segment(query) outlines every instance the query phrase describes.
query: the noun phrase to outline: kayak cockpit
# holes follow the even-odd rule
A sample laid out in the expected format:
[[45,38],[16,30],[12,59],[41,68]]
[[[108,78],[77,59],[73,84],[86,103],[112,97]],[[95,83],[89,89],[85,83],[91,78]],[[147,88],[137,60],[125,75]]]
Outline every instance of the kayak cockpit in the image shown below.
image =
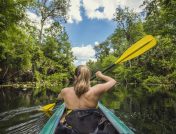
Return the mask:
[[[119,134],[119,133],[113,126],[109,121],[104,115],[100,109],[86,109],[82,110],[74,110],[68,114],[65,118],[65,122],[61,123],[60,121],[55,131],[55,134]],[[66,113],[66,110],[65,111]]]

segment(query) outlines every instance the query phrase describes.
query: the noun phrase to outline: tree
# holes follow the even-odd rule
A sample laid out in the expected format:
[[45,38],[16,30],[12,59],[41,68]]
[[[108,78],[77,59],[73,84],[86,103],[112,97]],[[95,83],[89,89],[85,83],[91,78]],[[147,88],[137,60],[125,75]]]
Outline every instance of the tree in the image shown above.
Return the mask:
[[[1,74],[0,74],[3,81],[12,80],[17,79],[15,78],[23,72],[30,70],[31,66],[31,59],[32,43],[34,43],[31,37],[26,35],[24,31],[14,25],[10,27],[4,32],[4,37],[0,42],[0,48],[1,52],[0,57],[0,68],[2,69]],[[30,43],[30,44],[28,43],[29,41]]]
[[172,81],[174,81],[173,79],[176,77],[175,74],[176,65],[174,63],[176,62],[175,58],[176,54],[176,50],[175,46],[176,40],[176,33],[175,29],[176,29],[175,17],[176,12],[175,10],[176,6],[176,2],[173,0],[162,0],[164,1],[158,0],[154,1],[152,0],[151,2],[145,1],[144,4],[146,7],[147,16],[146,17],[146,21],[144,24],[145,31],[150,34],[157,36],[158,40],[158,46],[154,53],[156,53],[153,59],[152,58],[153,64],[147,64],[155,68],[160,68],[159,70],[157,69],[152,69],[151,71],[156,75],[160,75]]
[[94,48],[96,52],[96,56],[95,54],[96,58],[98,58],[101,62],[103,59],[104,58],[108,55],[110,54],[110,45],[108,40],[105,41],[95,46]]
[[[26,7],[30,2],[31,1],[25,0],[16,0],[18,1],[12,0],[1,0],[0,3],[0,33],[4,30],[5,30],[10,26],[13,24],[18,24],[18,22],[24,18],[24,11]],[[1,36],[0,38],[2,38]]]
[[129,44],[131,44],[135,42],[136,40],[136,38],[138,38],[144,35],[144,32],[141,30],[143,30],[141,26],[141,21],[140,16],[132,11],[131,11],[127,8],[121,9],[123,8],[118,7],[116,10],[114,21],[117,22],[117,30],[120,30],[120,33],[125,37]]
[[66,20],[66,16],[68,8],[68,1],[66,0],[37,0],[34,5],[35,5],[32,10],[39,16],[41,17],[40,23],[39,42],[42,43],[43,37],[43,33],[44,25],[46,25],[46,22],[49,20],[53,22],[58,21],[64,21]]
[[[0,21],[0,79],[1,77],[0,83],[25,82],[35,82],[36,87],[44,89],[49,88],[54,90],[62,88],[64,84],[69,84],[68,80],[72,77],[74,67],[72,63],[73,61],[73,56],[71,50],[71,45],[68,39],[68,36],[64,28],[60,25],[60,21],[66,20],[66,13],[68,4],[66,0],[40,0],[36,1],[18,0],[19,1],[11,0],[3,1],[0,2],[0,18],[2,18]],[[27,11],[35,12],[39,16],[41,16],[41,24],[40,35],[36,26],[31,26],[31,24],[28,17],[28,20],[25,15]],[[44,28],[45,22],[49,19],[53,20],[51,24],[48,28]],[[38,35],[42,40],[42,46],[38,41]],[[41,33],[45,32],[45,34]]]
[[20,0],[16,1],[12,0],[8,0],[4,1],[5,0],[1,1],[0,2],[0,52],[1,50],[0,57],[0,68],[1,72],[0,73],[1,81],[0,83],[9,81],[9,79],[13,80],[17,79],[17,76],[25,70],[29,69],[31,65],[30,62],[31,55],[30,54],[31,47],[28,43],[29,40],[32,41],[30,36],[26,36],[25,31],[21,30],[19,26],[20,21],[22,21],[24,17],[24,13],[25,9],[30,3],[30,1],[24,0]]

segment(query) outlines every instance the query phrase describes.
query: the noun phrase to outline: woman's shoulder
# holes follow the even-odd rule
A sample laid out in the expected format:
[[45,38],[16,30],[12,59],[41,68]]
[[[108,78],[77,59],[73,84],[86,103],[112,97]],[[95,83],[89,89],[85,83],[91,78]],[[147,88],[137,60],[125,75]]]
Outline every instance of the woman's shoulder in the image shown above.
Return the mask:
[[62,93],[70,91],[74,89],[73,87],[66,87],[62,89],[61,92],[64,92]]

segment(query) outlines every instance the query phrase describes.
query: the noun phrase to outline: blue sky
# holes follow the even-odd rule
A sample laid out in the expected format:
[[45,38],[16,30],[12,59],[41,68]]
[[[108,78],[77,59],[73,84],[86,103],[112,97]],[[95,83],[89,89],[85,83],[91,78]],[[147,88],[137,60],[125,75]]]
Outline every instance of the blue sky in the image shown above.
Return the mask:
[[116,23],[114,21],[105,19],[89,19],[85,14],[84,10],[82,8],[82,14],[81,12],[82,17],[82,21],[78,23],[68,23],[64,25],[69,36],[69,39],[72,45],[72,47],[86,45],[95,44],[95,42],[101,42],[103,41],[109,36],[113,33],[116,27]]
[[107,37],[111,35],[114,31],[116,27],[116,23],[113,20],[115,11],[118,6],[121,6],[122,8],[126,6],[133,10],[137,12],[141,11],[142,10],[138,7],[142,4],[143,0],[70,0],[70,5],[71,5],[69,14],[70,18],[68,19],[68,23],[64,25],[69,36],[69,39],[72,45],[72,50],[74,55],[77,59],[74,62],[75,65],[84,64],[89,60],[91,60],[96,61],[95,56],[95,52],[93,48],[96,44],[97,45],[107,39]]
[[112,20],[104,19],[97,19],[99,18],[92,19],[88,18],[85,14],[84,8],[83,10],[81,7],[81,13],[82,21],[78,22],[68,23],[64,24],[66,30],[69,37],[69,41],[71,42],[72,48],[73,53],[76,58],[76,59],[74,62],[75,65],[85,64],[88,60],[96,61],[95,56],[95,52],[93,48],[96,45],[106,40],[108,36],[110,36],[114,31],[116,27],[116,23]]
[[[116,10],[116,9],[119,5],[121,8],[128,7],[134,11],[136,12],[140,12],[143,8],[139,7],[143,2],[143,0],[70,0],[70,6],[68,12],[68,23],[63,25],[65,28],[69,37],[69,41],[71,42],[73,55],[77,58],[74,62],[75,65],[84,64],[89,60],[91,60],[96,61],[95,56],[95,50],[93,49],[95,45],[97,45],[107,39],[107,37],[111,35],[114,31],[116,27],[116,23],[114,21],[113,23],[114,14]],[[41,17],[42,16],[37,16],[37,15],[29,11],[27,11],[27,15],[30,19],[34,26],[38,29],[40,29],[41,23],[40,25]],[[50,18],[49,18],[44,26],[44,29],[50,27],[50,25],[55,21]]]

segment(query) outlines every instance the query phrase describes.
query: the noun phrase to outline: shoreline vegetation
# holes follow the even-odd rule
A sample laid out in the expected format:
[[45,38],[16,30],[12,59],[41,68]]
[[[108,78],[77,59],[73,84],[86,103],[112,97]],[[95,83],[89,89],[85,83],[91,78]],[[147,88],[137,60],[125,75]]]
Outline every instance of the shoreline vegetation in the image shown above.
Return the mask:
[[[66,23],[69,4],[67,0],[63,0],[61,4],[59,0],[52,1],[48,0],[44,1],[12,0],[0,1],[0,87],[5,86],[10,86],[26,88],[35,86],[34,87],[36,93],[49,89],[56,92],[69,84],[73,81],[73,76],[75,67],[73,63],[75,58],[71,49],[72,44],[69,41],[68,35],[62,24]],[[116,78],[119,83],[134,83],[147,85],[148,84],[154,85],[158,83],[165,84],[171,84],[176,85],[176,46],[175,48],[176,40],[176,23],[175,19],[176,15],[176,2],[173,0],[166,0],[162,1],[158,0],[144,0],[143,5],[145,8],[142,12],[136,13],[126,7],[126,8],[118,7],[114,15],[114,21],[117,25],[112,34],[104,41],[94,47],[97,61],[90,61],[86,63],[92,70],[93,75],[98,70],[102,70],[112,63],[131,45],[146,35],[152,34],[157,40],[157,46],[148,52],[138,57],[123,64],[118,65],[106,74]],[[27,16],[27,11],[32,11],[42,18],[38,29],[31,21]],[[52,18],[54,20],[49,28],[45,28],[47,20]],[[152,88],[151,92],[155,90]],[[157,91],[161,89],[158,88]]]
[[[133,86],[134,88],[140,86],[149,91],[149,92],[153,92],[161,90],[165,90],[168,91],[174,89],[176,86],[176,84],[170,83],[125,83],[127,84],[122,83],[118,83],[114,86],[120,86],[129,87]],[[3,89],[7,89],[5,88],[9,89],[9,88],[13,90],[17,89],[18,90],[20,89],[25,91],[28,90],[35,90],[43,88],[46,90],[50,90],[54,92],[57,93],[58,93],[58,89],[56,90],[51,90],[51,89],[55,87],[47,87],[47,85],[43,84],[38,86],[38,88],[35,82],[22,82],[20,83],[11,83],[4,85],[0,85],[0,90]],[[94,84],[98,82],[98,81],[94,80],[96,81],[92,81],[92,84]],[[40,90],[37,92],[35,92],[36,94],[40,92]],[[42,90],[41,92],[43,92]]]

